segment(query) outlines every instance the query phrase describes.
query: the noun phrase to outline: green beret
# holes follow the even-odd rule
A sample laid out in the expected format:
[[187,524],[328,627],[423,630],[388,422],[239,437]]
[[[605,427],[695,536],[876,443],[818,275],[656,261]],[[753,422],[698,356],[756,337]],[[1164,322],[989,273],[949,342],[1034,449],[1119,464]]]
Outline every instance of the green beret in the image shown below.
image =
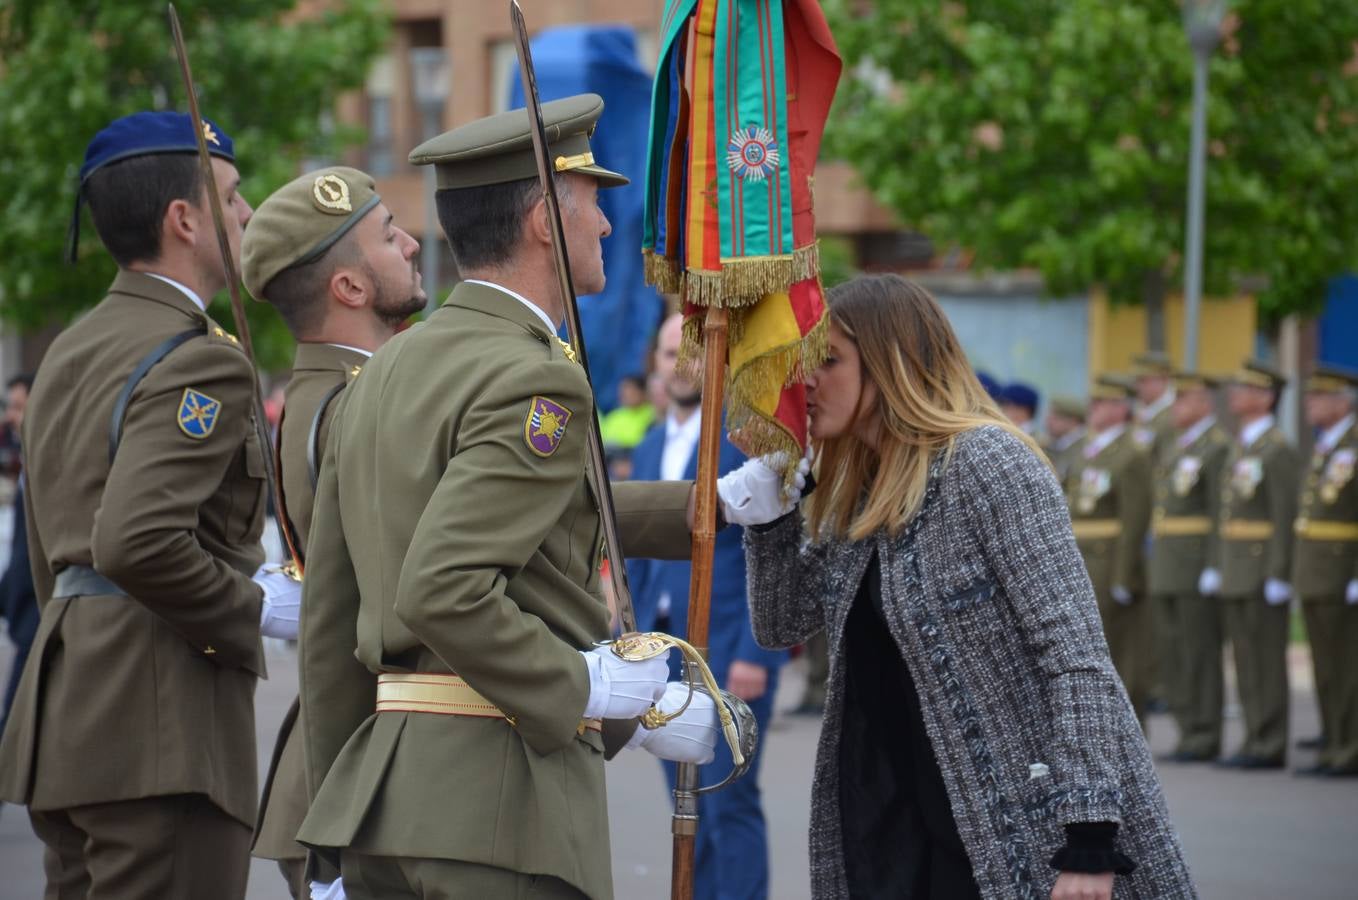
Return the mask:
[[372,177],[354,168],[334,166],[307,173],[277,190],[256,209],[246,228],[242,242],[242,280],[255,299],[263,300],[267,286],[277,275],[291,267],[315,262],[381,202]]
[[[409,160],[414,165],[435,165],[438,189],[459,189],[492,185],[538,177],[527,110],[519,108],[468,123],[424,142],[410,153]],[[547,137],[549,158],[556,172],[571,172],[596,177],[601,188],[628,184],[627,177],[596,165],[589,141],[605,106],[602,98],[595,94],[582,94],[542,104],[542,117]]]

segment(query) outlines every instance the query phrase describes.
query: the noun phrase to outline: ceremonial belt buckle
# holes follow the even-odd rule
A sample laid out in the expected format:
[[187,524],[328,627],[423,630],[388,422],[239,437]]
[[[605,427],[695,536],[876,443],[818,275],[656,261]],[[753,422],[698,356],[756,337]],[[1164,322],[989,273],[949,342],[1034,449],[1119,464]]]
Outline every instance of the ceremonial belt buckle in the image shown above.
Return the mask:
[[604,643],[621,659],[637,662],[659,657],[673,648],[679,650],[685,661],[686,682],[690,692],[682,706],[673,713],[664,713],[654,706],[640,717],[641,727],[652,731],[681,716],[691,703],[694,692],[702,690],[714,699],[723,734],[733,757],[732,773],[718,784],[698,789],[697,793],[709,793],[720,789],[748,771],[758,745],[758,726],[752,712],[744,701],[719,687],[702,654],[687,641],[659,632],[628,633],[611,642]]

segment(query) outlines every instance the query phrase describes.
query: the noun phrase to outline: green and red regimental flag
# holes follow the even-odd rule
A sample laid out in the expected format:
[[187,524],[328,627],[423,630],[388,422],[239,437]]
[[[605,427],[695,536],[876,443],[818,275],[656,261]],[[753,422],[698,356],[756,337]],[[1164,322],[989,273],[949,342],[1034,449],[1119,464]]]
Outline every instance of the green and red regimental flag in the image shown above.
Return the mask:
[[660,54],[653,94],[646,188],[644,247],[647,281],[682,298],[686,318],[684,352],[690,360],[702,359],[702,310],[713,305],[729,309],[727,426],[740,429],[757,454],[785,449],[795,461],[808,441],[803,377],[825,358],[827,325],[814,226],[811,179],[842,64],[822,11],[815,0],[667,0],[660,31]]

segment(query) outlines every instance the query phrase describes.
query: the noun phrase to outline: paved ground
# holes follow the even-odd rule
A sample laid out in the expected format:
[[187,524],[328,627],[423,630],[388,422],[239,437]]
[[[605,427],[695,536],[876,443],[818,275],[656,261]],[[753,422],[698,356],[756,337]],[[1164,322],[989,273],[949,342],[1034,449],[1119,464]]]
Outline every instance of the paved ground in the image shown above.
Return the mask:
[[[1203,898],[1318,900],[1344,900],[1358,896],[1358,781],[1330,782],[1298,778],[1288,773],[1234,774],[1207,766],[1163,766],[1160,772],[1181,837]],[[646,900],[668,896],[669,848],[669,805],[658,766],[649,756],[625,754],[609,766],[609,784],[615,883],[618,900]],[[777,900],[808,898],[806,848],[809,787],[819,723],[781,715],[768,734],[762,779],[774,866],[771,896]],[[0,899],[41,897],[40,848],[21,810],[6,806],[0,814]],[[258,694],[260,767],[265,765],[275,731],[296,686],[291,651],[281,645],[270,648],[272,680],[262,684]],[[1300,653],[1292,662],[1296,692],[1292,720],[1294,735],[1312,735],[1318,727],[1305,656]],[[287,897],[272,863],[255,862],[249,894],[251,900]],[[1162,752],[1173,742],[1173,727],[1163,717],[1152,721],[1152,746]],[[791,706],[800,689],[800,674],[794,664],[784,678],[781,707]],[[0,673],[8,670],[9,646],[0,640]],[[1295,752],[1293,764],[1311,763],[1311,753]],[[1229,744],[1238,733],[1238,722],[1230,722]]]

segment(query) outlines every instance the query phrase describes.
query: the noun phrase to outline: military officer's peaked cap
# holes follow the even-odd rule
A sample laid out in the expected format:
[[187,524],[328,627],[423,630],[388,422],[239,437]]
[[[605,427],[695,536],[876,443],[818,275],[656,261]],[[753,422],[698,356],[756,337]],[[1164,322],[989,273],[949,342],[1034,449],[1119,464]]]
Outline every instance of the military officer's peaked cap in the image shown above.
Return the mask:
[[1313,373],[1305,380],[1304,387],[1305,392],[1328,393],[1339,393],[1352,391],[1358,387],[1358,371],[1343,368],[1326,364],[1317,365]]
[[1257,359],[1250,359],[1243,363],[1241,368],[1230,376],[1226,381],[1231,384],[1246,385],[1265,389],[1280,390],[1287,382],[1286,376],[1277,368]]
[[[537,177],[538,173],[533,150],[528,110],[519,108],[468,123],[431,139],[417,147],[410,153],[409,160],[414,165],[435,165],[438,189],[458,189],[493,185]],[[547,138],[549,161],[556,173],[570,172],[595,177],[602,188],[628,184],[627,177],[596,164],[589,141],[604,108],[603,99],[595,94],[582,94],[542,104],[542,116]]]
[[1168,376],[1173,373],[1174,367],[1168,355],[1160,350],[1138,354],[1133,360],[1133,369],[1132,373],[1134,377],[1149,376]]
[[1050,405],[1050,411],[1066,417],[1082,421],[1086,418],[1087,412],[1086,404],[1077,398],[1064,395],[1059,395],[1052,398]]
[[1130,400],[1134,394],[1135,387],[1131,380],[1122,375],[1111,373],[1105,373],[1096,378],[1091,388],[1090,395],[1092,399]]
[[1207,389],[1214,389],[1220,386],[1223,381],[1218,376],[1186,370],[1175,371],[1172,377],[1176,386],[1182,390]]
[[[80,170],[75,207],[67,235],[67,259],[72,262],[76,260],[79,238],[80,210],[85,198],[85,185],[90,176],[107,165],[134,157],[164,154],[197,154],[195,128],[188,114],[170,111],[141,111],[115,120],[96,134],[87,147],[83,163]],[[199,123],[209,154],[234,163],[234,147],[232,139],[211,120],[204,119]]]
[[352,168],[335,166],[309,172],[275,191],[255,211],[246,228],[242,241],[242,279],[255,299],[264,299],[268,284],[282,271],[317,261],[381,202],[372,176]]
[[[197,148],[195,129],[188,114],[170,111],[143,111],[119,118],[97,133],[87,148],[80,174],[82,184],[97,170],[111,163],[132,157],[170,153],[196,154]],[[201,125],[209,154],[234,163],[233,140],[211,120],[203,119]]]

